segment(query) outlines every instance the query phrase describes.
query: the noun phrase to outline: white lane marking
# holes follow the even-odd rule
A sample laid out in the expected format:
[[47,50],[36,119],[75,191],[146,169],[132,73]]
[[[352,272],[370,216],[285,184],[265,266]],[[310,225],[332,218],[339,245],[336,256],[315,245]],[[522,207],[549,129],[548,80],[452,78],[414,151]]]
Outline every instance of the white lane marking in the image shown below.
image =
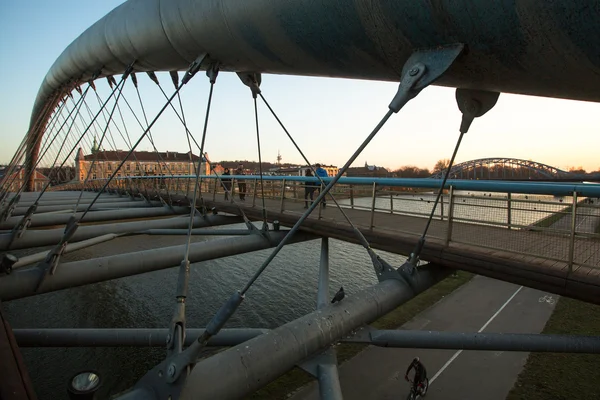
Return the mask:
[[[510,297],[491,317],[479,330],[478,333],[482,332],[499,314],[512,300],[523,288],[521,285]],[[463,350],[458,350],[441,368],[429,381],[430,386],[442,373],[457,357],[461,354]]]

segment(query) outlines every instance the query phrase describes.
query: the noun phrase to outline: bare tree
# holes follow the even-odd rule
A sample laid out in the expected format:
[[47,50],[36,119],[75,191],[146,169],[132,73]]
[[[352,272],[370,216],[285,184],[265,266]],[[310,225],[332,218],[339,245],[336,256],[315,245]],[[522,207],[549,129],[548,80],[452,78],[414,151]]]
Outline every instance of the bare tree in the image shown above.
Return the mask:
[[449,159],[441,159],[437,161],[433,169],[433,173],[444,171],[448,168],[450,161]]

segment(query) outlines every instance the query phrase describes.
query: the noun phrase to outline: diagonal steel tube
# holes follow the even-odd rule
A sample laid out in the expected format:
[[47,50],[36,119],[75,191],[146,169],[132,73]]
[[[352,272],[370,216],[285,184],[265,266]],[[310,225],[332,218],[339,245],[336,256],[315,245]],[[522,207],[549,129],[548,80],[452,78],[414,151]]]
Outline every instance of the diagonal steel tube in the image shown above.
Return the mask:
[[[75,242],[106,234],[115,233],[135,233],[149,229],[168,228],[182,228],[187,227],[188,223],[187,218],[179,217],[172,218],[136,221],[110,224],[102,224],[85,226],[81,226],[73,235],[70,242]],[[32,247],[44,246],[56,244],[60,239],[65,231],[61,228],[57,229],[27,230],[22,237],[17,239],[11,244],[10,249],[18,249]],[[198,227],[229,224],[241,222],[240,218],[235,216],[213,215],[204,218],[196,217],[195,223]],[[0,234],[0,250],[6,250],[10,241],[10,234]]]
[[[185,245],[181,245],[79,261],[61,263],[54,275],[48,276],[36,293],[35,289],[42,271],[35,267],[20,268],[5,276],[0,279],[0,300],[6,301],[38,294],[110,280],[172,267],[179,265]],[[205,242],[193,243],[190,247],[189,260],[193,263],[274,247],[282,240],[287,231],[279,231],[270,233],[269,238],[259,235],[252,235],[218,239]],[[296,236],[294,242],[298,242],[316,239],[313,235],[301,233]],[[186,225],[187,218],[180,218]],[[201,225],[199,220],[196,224]]]
[[451,270],[433,265],[421,267],[418,279],[411,283],[414,290],[403,280],[390,279],[356,293],[351,294],[339,303],[325,307],[244,343],[199,362],[193,369],[185,384],[180,399],[228,399],[241,398],[267,384],[293,367],[299,362],[336,342],[353,330],[370,322],[392,310],[448,276]]

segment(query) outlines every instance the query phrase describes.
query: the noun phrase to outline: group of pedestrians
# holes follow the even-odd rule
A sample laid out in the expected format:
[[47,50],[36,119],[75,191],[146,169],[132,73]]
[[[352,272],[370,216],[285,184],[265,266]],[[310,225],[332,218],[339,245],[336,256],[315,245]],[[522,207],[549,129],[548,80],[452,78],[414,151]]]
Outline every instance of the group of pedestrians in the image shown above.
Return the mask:
[[[308,181],[304,183],[305,190],[304,201],[305,199],[305,204],[304,208],[308,208],[314,200],[315,193],[318,193],[321,183],[316,179],[313,181]],[[233,197],[231,171],[230,169],[226,167],[221,177],[222,182],[225,190],[224,200],[228,200]],[[241,201],[245,201],[246,189],[246,184],[245,180],[238,180],[239,197]],[[324,178],[328,177],[328,173],[320,164],[316,164],[315,172],[318,177]],[[234,171],[233,175],[245,175],[243,164],[239,164],[237,168]],[[308,169],[305,176],[313,176],[312,169]],[[322,206],[326,208],[326,200],[324,197],[322,201]]]
[[[305,187],[305,192],[304,199],[305,203],[304,208],[307,209],[313,203],[314,199],[315,193],[321,186],[320,181],[315,179],[314,181],[308,181],[304,183]],[[328,177],[328,173],[320,164],[316,164],[316,168],[315,172],[318,177],[324,178]],[[311,169],[307,169],[305,176],[309,177],[314,176]],[[325,209],[326,205],[326,198],[323,198],[322,205]],[[308,200],[310,197],[310,203]]]
[[[233,199],[232,185],[232,181],[230,169],[226,167],[223,172],[221,180],[225,189],[225,194],[224,199],[228,201],[230,192]],[[239,197],[241,201],[245,201],[246,189],[246,184],[245,180],[238,180]],[[239,164],[237,168],[234,171],[234,175],[245,175],[244,170],[243,164]]]

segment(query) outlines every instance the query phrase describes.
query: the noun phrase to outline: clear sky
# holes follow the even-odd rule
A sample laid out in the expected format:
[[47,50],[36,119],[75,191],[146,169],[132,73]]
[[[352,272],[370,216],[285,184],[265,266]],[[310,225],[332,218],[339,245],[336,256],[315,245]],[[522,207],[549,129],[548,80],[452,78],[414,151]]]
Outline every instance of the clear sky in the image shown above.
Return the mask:
[[[0,1],[0,158],[0,162],[8,162],[26,131],[33,102],[44,76],[56,58],[85,29],[123,1],[117,0],[87,1],[64,0],[53,2],[38,0]],[[465,138],[457,157],[457,162],[489,157],[510,157],[534,160],[564,169],[581,166],[588,171],[600,170],[600,104],[502,94],[496,107],[483,117],[475,121]],[[388,105],[397,88],[396,83],[285,76],[263,76],[263,93],[312,162],[342,165],[385,113]],[[461,116],[455,103],[453,88],[429,87],[392,118],[353,165],[360,166],[366,162],[394,169],[404,165],[432,168],[437,160],[450,157],[457,136]],[[232,74],[222,73],[217,82],[206,148],[212,160],[257,159],[252,100],[248,89]],[[301,158],[266,109],[260,107],[262,160],[275,162],[279,150],[284,162],[301,163]],[[199,74],[182,92],[190,129],[199,141],[209,85],[204,74]],[[184,131],[174,114],[167,113],[153,132],[160,150],[188,151]],[[158,109],[163,99],[144,79],[144,97],[150,109]],[[168,93],[173,91],[167,75],[159,77]],[[142,143],[141,150],[150,150],[149,143]],[[133,92],[125,92],[128,99],[133,100]],[[107,87],[105,80],[98,87]]]

